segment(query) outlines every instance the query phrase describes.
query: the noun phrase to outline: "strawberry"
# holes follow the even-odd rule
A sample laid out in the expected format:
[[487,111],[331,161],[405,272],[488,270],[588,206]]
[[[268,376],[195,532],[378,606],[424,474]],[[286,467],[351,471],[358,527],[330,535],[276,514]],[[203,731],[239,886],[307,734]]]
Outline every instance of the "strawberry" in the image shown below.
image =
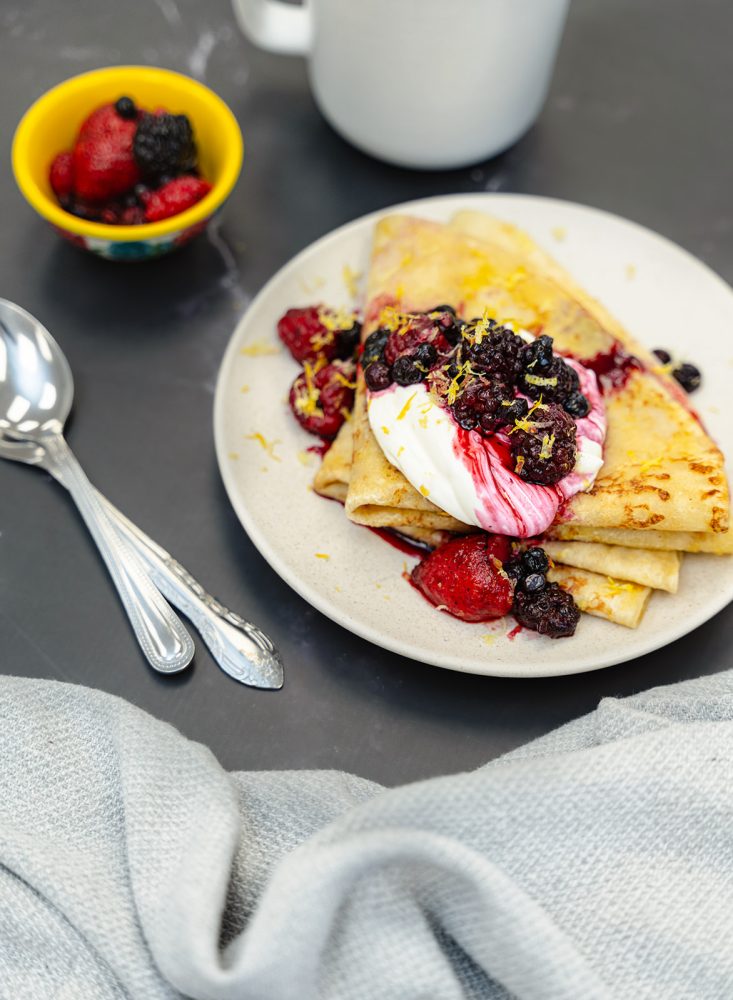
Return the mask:
[[174,179],[145,195],[145,221],[150,222],[159,221],[177,215],[191,207],[199,201],[210,191],[212,186],[208,181],[192,176],[181,176]]
[[437,548],[412,570],[411,581],[432,604],[465,621],[474,622],[489,621],[503,616],[511,610],[513,598],[512,584],[502,569],[502,562],[509,556],[509,541],[504,537],[480,533],[454,539]]
[[112,103],[96,109],[82,124],[73,154],[74,190],[80,198],[94,202],[109,200],[129,191],[140,179],[140,173],[133,156],[133,143],[138,120],[120,117]]
[[59,199],[67,198],[72,194],[74,187],[74,175],[73,154],[69,152],[64,152],[57,155],[52,162],[49,173],[49,179],[51,187],[54,192]]
[[315,364],[305,360],[305,369],[295,380],[289,393],[289,404],[297,420],[306,431],[324,438],[334,438],[347,417],[353,405],[355,385],[355,365],[349,361],[335,361],[325,366],[320,358]]

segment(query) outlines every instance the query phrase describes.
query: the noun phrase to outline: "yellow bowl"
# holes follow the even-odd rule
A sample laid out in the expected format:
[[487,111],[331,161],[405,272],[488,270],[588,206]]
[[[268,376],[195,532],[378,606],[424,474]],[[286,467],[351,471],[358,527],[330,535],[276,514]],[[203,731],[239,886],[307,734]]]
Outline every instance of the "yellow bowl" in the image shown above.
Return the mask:
[[[27,111],[16,129],[12,150],[12,165],[17,184],[30,205],[64,237],[80,247],[110,259],[139,260],[161,255],[187,242],[204,229],[223,204],[235,185],[241,169],[243,150],[241,131],[231,110],[213,91],[193,79],[166,69],[141,66],[119,66],[94,70],[69,79],[46,92]],[[151,110],[161,106],[173,113],[185,113],[190,118],[198,146],[201,175],[213,184],[211,191],[194,206],[176,216],[154,223],[131,226],[115,226],[80,219],[61,208],[50,187],[48,176],[51,162],[57,153],[71,149],[82,122],[99,105],[116,101],[122,95],[130,97],[140,106]]]

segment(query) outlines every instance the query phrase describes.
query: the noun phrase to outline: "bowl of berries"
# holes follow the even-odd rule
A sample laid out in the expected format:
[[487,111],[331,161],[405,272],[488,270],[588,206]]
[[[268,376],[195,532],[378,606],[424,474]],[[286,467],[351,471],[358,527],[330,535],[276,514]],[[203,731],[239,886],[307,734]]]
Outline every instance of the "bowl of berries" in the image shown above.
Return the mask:
[[141,260],[159,256],[184,244],[203,231],[225,203],[240,173],[244,147],[238,123],[228,106],[209,88],[179,73],[154,67],[120,66],[94,70],[69,79],[46,92],[26,111],[15,133],[12,152],[13,171],[20,190],[32,207],[66,240],[97,255],[114,260]]

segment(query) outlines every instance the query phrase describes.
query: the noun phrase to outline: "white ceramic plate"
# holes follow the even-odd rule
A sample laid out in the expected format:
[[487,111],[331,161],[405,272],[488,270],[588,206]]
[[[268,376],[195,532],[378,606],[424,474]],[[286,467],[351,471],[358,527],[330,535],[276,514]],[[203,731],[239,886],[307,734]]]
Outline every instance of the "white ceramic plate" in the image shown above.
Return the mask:
[[639,339],[651,347],[663,346],[701,366],[705,381],[693,399],[710,432],[728,455],[733,455],[730,383],[733,378],[733,291],[705,265],[666,239],[633,223],[595,209],[554,200],[520,195],[483,194],[449,196],[417,201],[356,220],[314,243],[279,271],[259,293],[235,331],[222,364],[215,399],[215,438],[219,465],[230,500],[254,544],[283,579],[316,608],[346,628],[376,644],[426,663],[460,671],[497,676],[549,676],[592,670],[641,656],[674,640],[706,621],[733,599],[733,559],[699,555],[685,557],[678,595],[654,593],[640,628],[633,631],[584,614],[573,639],[550,640],[525,631],[510,639],[513,619],[487,624],[466,624],[434,610],[402,577],[403,567],[415,563],[368,530],[348,522],[340,505],[320,498],[309,489],[318,458],[305,450],[316,441],[299,428],[286,406],[287,391],[299,368],[277,340],[276,321],[287,308],[320,302],[350,306],[349,272],[366,272],[375,218],[396,209],[443,222],[460,209],[480,209],[520,225],[545,247],[595,296],[604,302]]

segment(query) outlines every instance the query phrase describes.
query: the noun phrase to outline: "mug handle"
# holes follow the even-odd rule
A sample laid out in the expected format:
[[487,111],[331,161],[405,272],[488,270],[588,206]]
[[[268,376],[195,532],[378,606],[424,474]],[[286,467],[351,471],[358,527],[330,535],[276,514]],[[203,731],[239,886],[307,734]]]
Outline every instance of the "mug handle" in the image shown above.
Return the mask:
[[274,0],[233,0],[233,8],[236,19],[242,31],[255,45],[270,52],[289,55],[307,55],[311,46],[312,22],[310,9],[305,3],[300,7]]

